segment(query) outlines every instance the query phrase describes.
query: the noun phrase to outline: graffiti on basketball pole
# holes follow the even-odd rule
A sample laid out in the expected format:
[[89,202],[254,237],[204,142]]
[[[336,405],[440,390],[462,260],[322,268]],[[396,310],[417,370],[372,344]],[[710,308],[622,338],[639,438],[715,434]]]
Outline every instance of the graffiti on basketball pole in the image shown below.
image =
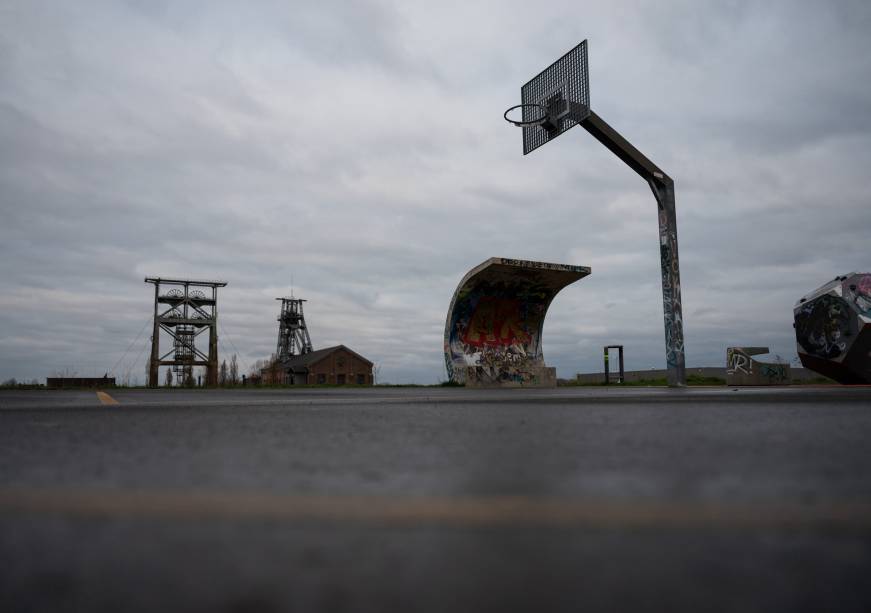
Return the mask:
[[682,309],[680,297],[679,272],[679,266],[677,254],[677,240],[676,231],[672,228],[666,210],[660,210],[659,215],[660,244],[664,318],[666,343],[666,354],[668,366],[676,366],[684,351],[684,341],[682,331]]

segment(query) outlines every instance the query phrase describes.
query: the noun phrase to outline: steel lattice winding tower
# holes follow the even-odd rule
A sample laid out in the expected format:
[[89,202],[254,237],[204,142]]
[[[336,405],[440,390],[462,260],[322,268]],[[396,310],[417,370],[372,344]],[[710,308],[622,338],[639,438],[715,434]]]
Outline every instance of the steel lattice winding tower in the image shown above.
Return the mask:
[[313,351],[312,345],[303,314],[303,299],[289,298],[275,298],[282,301],[281,310],[279,317],[279,330],[276,354],[276,358],[279,363],[287,362],[292,357],[309,353]]
[[[170,366],[182,383],[192,382],[193,366],[206,366],[206,385],[218,385],[217,294],[217,288],[227,286],[227,282],[166,279],[158,278],[145,278],[145,283],[151,283],[155,285],[152,348],[149,366],[149,387],[159,386],[159,366]],[[170,336],[172,348],[162,356],[159,348],[161,331]],[[196,348],[196,338],[208,330],[208,354]],[[171,288],[161,293],[161,286],[167,286]]]
[[177,376],[176,380],[182,383],[186,383],[192,380],[192,364],[195,354],[195,336],[196,331],[193,326],[185,325],[179,325],[175,327],[174,348],[174,354],[173,358],[175,363],[172,367],[173,371]]

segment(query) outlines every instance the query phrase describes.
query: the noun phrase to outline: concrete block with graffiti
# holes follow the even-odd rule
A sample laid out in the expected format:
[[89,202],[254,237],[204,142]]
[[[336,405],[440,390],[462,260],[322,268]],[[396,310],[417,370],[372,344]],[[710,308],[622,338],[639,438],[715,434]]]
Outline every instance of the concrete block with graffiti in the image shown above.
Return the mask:
[[590,274],[588,267],[501,258],[491,258],[474,268],[463,278],[452,297],[445,325],[444,346],[447,373],[451,381],[474,387],[555,387],[556,371],[544,364],[541,342],[544,319],[551,302],[558,292],[568,285]]
[[775,362],[763,362],[755,359],[751,356],[769,354],[769,347],[728,347],[726,357],[726,383],[733,386],[780,385],[791,383],[789,364]]
[[804,367],[815,371],[843,384],[871,383],[871,273],[853,273],[837,277],[799,300],[794,307],[794,322],[798,354]]

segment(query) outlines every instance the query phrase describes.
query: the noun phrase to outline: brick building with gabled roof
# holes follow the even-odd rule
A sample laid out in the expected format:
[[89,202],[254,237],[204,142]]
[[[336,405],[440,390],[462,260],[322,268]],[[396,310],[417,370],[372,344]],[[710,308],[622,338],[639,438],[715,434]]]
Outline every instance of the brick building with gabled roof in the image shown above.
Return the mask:
[[[276,364],[278,381],[273,380],[270,382],[291,384],[374,385],[373,363],[344,345],[340,345],[317,350],[294,357],[284,363]],[[266,367],[262,372],[265,382],[274,377],[275,368]]]

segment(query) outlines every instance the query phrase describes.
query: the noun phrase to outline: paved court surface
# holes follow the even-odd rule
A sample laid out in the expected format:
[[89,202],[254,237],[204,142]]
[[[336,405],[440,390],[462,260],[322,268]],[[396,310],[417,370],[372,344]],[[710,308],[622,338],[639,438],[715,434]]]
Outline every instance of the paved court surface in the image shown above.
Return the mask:
[[564,388],[538,391],[417,388],[255,390],[56,391],[0,392],[0,610],[85,611],[193,610],[198,611],[586,611],[609,610],[674,611],[871,610],[871,388],[746,388]]

